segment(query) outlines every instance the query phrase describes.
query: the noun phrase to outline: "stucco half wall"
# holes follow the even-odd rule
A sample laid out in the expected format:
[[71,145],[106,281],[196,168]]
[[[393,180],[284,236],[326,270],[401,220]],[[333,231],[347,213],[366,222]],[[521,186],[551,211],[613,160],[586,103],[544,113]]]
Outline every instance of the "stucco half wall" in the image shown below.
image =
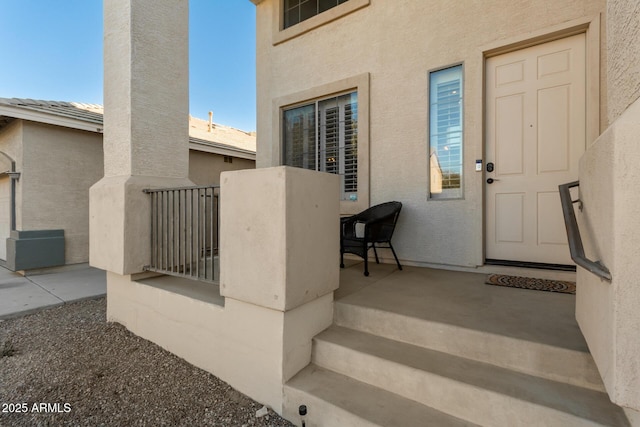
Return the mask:
[[221,293],[215,285],[184,285],[182,290],[173,285],[170,291],[131,276],[107,272],[108,320],[119,322],[135,333],[158,344],[190,362],[214,374],[242,392],[282,413],[283,387],[285,382],[311,362],[312,337],[330,326],[333,320],[333,292],[338,286],[338,268],[337,256],[339,252],[338,179],[333,175],[290,168],[281,167],[223,173],[221,196]]
[[107,320],[120,323],[134,333],[157,344],[192,364],[213,374],[248,396],[282,413],[283,383],[309,363],[311,356],[311,338],[332,324],[333,294],[328,294],[294,310],[284,312],[229,298],[225,299],[224,306],[207,301],[131,280],[131,276],[123,276],[107,272]]
[[640,175],[632,159],[640,159],[640,145],[637,140],[640,133],[640,100],[636,100],[596,142],[588,151],[582,160],[580,174],[580,199],[583,204],[583,212],[578,215],[588,254],[593,259],[599,260],[611,270],[613,278],[610,284],[583,269],[578,268],[577,318],[612,401],[622,406],[640,410],[640,341],[637,334],[640,329],[640,290],[637,285],[640,274],[640,245],[640,221],[637,214],[640,210],[640,197],[637,190],[637,185]]

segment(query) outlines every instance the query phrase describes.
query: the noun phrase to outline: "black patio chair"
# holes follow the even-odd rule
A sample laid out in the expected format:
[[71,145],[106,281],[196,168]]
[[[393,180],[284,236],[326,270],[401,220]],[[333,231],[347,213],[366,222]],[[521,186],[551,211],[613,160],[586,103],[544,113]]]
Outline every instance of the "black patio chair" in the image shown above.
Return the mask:
[[[379,260],[376,248],[390,248],[394,256],[399,270],[403,269],[391,244],[391,240],[400,211],[402,206],[401,202],[393,201],[373,206],[358,214],[341,219],[341,237],[340,242],[341,260],[340,267],[344,269],[344,253],[349,253],[357,255],[364,259],[364,275],[369,276],[368,265],[368,250],[373,247],[376,261],[379,265]],[[389,246],[378,246],[385,243]],[[358,233],[355,232],[357,227]]]

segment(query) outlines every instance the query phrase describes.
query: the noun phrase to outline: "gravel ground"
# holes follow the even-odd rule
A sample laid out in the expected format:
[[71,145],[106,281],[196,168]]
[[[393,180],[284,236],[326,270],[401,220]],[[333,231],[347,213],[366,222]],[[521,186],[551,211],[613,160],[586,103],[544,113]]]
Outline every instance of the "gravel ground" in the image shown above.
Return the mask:
[[[267,416],[257,418],[256,413],[262,406],[234,389],[214,376],[191,365],[154,344],[132,334],[120,325],[106,322],[106,304],[104,299],[88,300],[51,309],[29,316],[0,322],[0,426],[139,426],[143,425],[228,426],[294,426],[270,410]],[[26,413],[15,412],[26,408]]]

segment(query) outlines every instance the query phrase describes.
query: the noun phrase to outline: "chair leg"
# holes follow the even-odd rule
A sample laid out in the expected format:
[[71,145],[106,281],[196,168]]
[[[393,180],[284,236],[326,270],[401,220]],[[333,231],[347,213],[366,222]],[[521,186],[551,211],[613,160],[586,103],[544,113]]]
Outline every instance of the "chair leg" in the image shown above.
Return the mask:
[[340,258],[340,268],[344,268],[345,267],[343,259],[344,255],[344,253],[341,249]]
[[372,247],[374,251],[376,262],[378,264],[379,264],[379,260],[377,252],[375,245],[375,242],[374,244],[373,242]]
[[367,242],[365,241],[363,246],[364,254],[364,274],[365,276],[369,276],[368,263],[368,250],[369,248]]
[[364,276],[369,276],[368,265],[368,258],[365,253],[364,262]]
[[402,267],[400,263],[393,247],[391,244],[391,242],[389,242],[389,246],[392,251],[393,254],[396,261],[397,265],[400,271],[401,269],[402,271]]

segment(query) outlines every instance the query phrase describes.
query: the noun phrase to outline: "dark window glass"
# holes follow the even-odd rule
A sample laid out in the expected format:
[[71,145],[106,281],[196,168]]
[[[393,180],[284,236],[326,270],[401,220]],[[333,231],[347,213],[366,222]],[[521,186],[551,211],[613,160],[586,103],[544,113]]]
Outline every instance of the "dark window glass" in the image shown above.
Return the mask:
[[284,29],[292,26],[341,4],[349,0],[284,0],[284,8],[283,12],[284,18]]
[[287,165],[336,174],[340,176],[341,184],[341,200],[357,200],[357,184],[358,180],[357,153],[358,132],[357,131],[358,115],[357,92],[321,100],[310,104],[283,111],[283,163]]

